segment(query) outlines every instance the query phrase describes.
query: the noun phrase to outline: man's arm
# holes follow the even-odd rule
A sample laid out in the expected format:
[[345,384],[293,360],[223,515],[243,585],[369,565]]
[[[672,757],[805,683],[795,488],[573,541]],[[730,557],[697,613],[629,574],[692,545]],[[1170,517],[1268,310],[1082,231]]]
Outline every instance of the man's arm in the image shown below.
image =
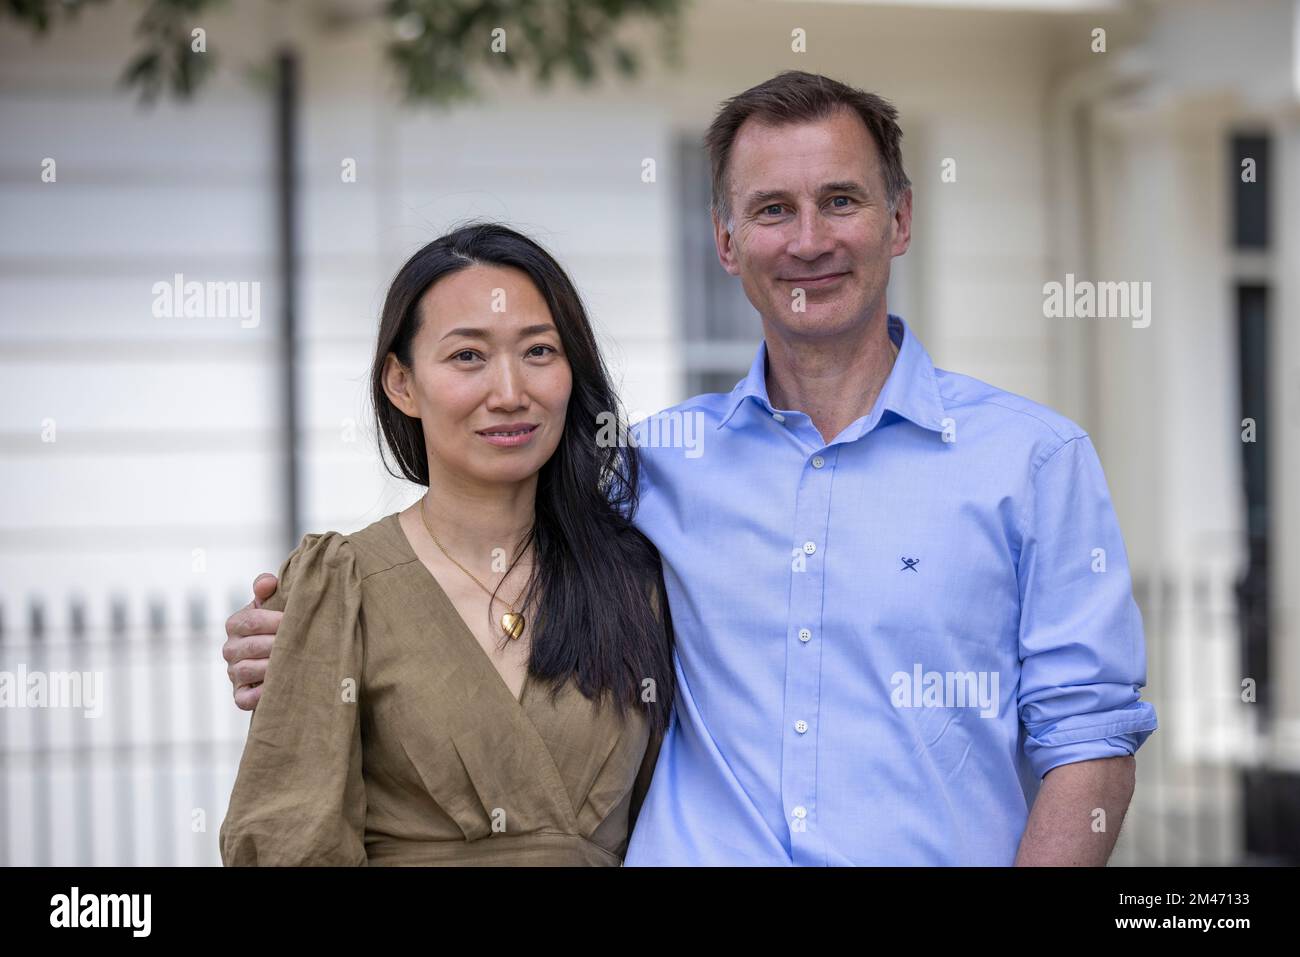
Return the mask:
[[1069,763],[1055,767],[1045,775],[1022,836],[1015,862],[1015,866],[1106,866],[1135,788],[1135,757],[1128,755]]
[[1017,574],[1021,589],[1019,713],[1024,730],[1024,757],[1041,784],[1015,859],[1021,865],[1104,865],[1109,858],[1134,789],[1136,751],[1158,726],[1154,706],[1139,697],[1146,680],[1145,639],[1140,611],[1133,598],[1129,562],[1100,462],[1087,434],[1080,431],[1057,446],[1035,470],[1026,503]]
[[263,573],[253,583],[254,600],[230,616],[226,622],[227,639],[222,648],[223,659],[228,663],[227,671],[233,687],[235,704],[242,710],[253,711],[261,697],[262,683],[265,679],[273,641],[283,615],[282,611],[261,608],[262,604],[270,599],[278,587],[278,579],[270,573]]

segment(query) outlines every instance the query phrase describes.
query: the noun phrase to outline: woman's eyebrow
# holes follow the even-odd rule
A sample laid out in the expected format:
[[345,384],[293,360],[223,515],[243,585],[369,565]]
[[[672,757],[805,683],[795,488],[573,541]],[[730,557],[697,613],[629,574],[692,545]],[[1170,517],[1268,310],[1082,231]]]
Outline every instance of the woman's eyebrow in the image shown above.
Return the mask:
[[451,330],[438,340],[441,341],[454,336],[460,336],[472,338],[480,338],[484,339],[488,338],[487,330],[481,328],[459,327]]
[[[483,328],[467,327],[459,327],[448,331],[439,341],[455,336],[484,339],[490,338],[489,331]],[[555,331],[555,325],[548,323],[529,325],[519,330],[517,337],[521,338],[546,332]]]
[[518,338],[522,338],[547,332],[555,331],[555,326],[550,323],[542,323],[528,326],[519,330],[518,334]]

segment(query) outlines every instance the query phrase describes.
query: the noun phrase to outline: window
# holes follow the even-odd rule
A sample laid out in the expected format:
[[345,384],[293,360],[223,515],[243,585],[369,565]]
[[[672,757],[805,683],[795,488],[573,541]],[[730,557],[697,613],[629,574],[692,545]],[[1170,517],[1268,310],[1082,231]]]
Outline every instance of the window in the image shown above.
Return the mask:
[[686,395],[714,392],[728,392],[746,375],[762,335],[760,317],[745,295],[739,280],[725,271],[717,258],[710,212],[711,177],[702,134],[681,136],[677,149],[681,188],[678,229],[683,299],[681,307]]

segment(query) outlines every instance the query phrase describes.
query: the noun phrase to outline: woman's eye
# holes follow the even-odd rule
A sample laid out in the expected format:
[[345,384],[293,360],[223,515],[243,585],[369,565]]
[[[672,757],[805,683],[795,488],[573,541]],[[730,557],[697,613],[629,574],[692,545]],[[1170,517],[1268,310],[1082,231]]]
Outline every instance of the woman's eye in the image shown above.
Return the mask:
[[528,355],[536,357],[544,356],[546,352],[537,353],[537,350],[547,350],[550,352],[558,352],[554,348],[548,345],[540,345],[532,347],[529,351]]
[[476,353],[471,350],[464,350],[453,355],[453,358],[459,360],[464,360],[464,357],[470,357],[467,361],[471,361],[476,357]]

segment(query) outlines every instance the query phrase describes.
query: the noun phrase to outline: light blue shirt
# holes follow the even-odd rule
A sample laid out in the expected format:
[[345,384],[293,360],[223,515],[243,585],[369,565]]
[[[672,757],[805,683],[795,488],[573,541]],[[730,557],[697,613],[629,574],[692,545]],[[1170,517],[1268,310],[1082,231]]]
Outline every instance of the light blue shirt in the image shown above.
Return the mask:
[[826,443],[805,413],[773,408],[765,384],[766,344],[761,344],[748,375],[728,394],[701,395],[640,422],[632,431],[644,460],[637,525],[661,550],[676,639],[677,696],[674,714],[625,860],[629,865],[1011,865],[1042,775],[1062,764],[1132,754],[1157,726],[1154,708],[1138,698],[1146,679],[1143,624],[1132,594],[1127,556],[1096,450],[1081,427],[1046,407],[964,375],[939,370],[900,317],[889,315],[889,333],[901,350],[872,410]]

